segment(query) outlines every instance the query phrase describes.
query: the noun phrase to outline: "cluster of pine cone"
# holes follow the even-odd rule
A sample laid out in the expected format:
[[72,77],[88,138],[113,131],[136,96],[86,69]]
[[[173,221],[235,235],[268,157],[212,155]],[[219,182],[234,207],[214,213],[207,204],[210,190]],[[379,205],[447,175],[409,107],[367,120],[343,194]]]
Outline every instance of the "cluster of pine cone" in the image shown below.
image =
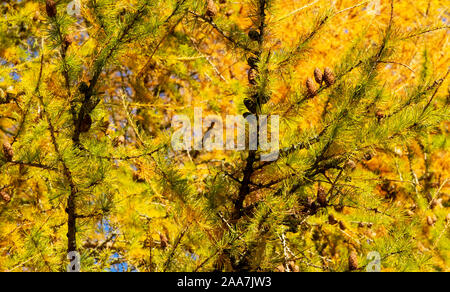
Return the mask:
[[[266,104],[270,100],[270,96],[266,95],[260,96],[260,93],[254,93],[251,97],[244,100],[244,104],[249,111],[254,114],[256,113],[258,103],[262,104]],[[258,83],[258,77],[259,73],[258,68],[259,58],[252,56],[248,58],[247,62],[250,67],[248,74],[248,79],[250,86],[255,87]],[[249,36],[252,41],[259,41],[261,36],[259,32],[255,30],[250,30]]]
[[355,271],[359,269],[358,259],[358,255],[356,251],[355,250],[351,250],[349,254],[348,264],[350,272],[351,271]]
[[11,201],[11,197],[9,193],[8,195],[8,192],[4,190],[1,190],[0,193],[0,197],[5,203],[9,203]]
[[206,14],[205,15],[210,18],[212,18],[216,16],[218,12],[218,9],[216,5],[213,0],[207,0]]
[[317,67],[314,71],[314,77],[315,81],[319,86],[319,87],[315,84],[313,79],[309,77],[306,81],[306,86],[309,99],[310,98],[312,98],[316,96],[320,87],[324,82],[327,88],[328,87],[332,86],[335,82],[335,76],[331,68],[327,67],[326,67],[323,72],[318,68]]
[[[46,3],[46,12],[48,17],[51,18],[55,18],[57,14],[57,8],[56,3],[52,0],[47,0]],[[64,51],[68,51],[67,50],[71,44],[72,44],[73,40],[72,36],[68,35],[67,35],[63,37],[62,44]]]
[[49,18],[53,18],[56,17],[57,13],[57,9],[56,4],[53,0],[47,0],[46,3],[46,12]]
[[11,145],[7,142],[6,141],[3,145],[3,155],[7,162],[11,162],[13,160],[14,152]]

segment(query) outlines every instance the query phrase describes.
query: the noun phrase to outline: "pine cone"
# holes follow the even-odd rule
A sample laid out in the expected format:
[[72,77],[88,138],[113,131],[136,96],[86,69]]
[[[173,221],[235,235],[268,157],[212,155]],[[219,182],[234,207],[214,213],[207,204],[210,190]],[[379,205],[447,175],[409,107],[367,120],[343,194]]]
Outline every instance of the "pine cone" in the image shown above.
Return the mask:
[[334,84],[335,82],[335,78],[334,74],[330,68],[328,67],[327,66],[324,70],[323,78],[327,86],[330,86]]
[[257,106],[255,102],[252,100],[247,98],[244,100],[244,104],[249,111],[253,114],[257,113],[256,112]]
[[7,161],[12,161],[14,154],[14,152],[11,145],[7,142],[6,141],[3,145],[3,149],[4,155]]
[[317,94],[317,88],[314,82],[311,78],[308,78],[306,81],[306,85],[308,96],[309,97],[311,98],[316,96]]
[[83,133],[89,132],[89,131],[91,128],[93,122],[91,116],[88,114],[86,114],[83,119],[82,123],[80,127],[80,132]]
[[375,115],[378,120],[379,123],[381,120],[385,118],[385,117],[384,113],[380,110],[378,111],[377,111]]
[[339,228],[344,231],[345,229],[346,231],[346,227],[342,221],[339,221]]
[[260,33],[258,31],[254,30],[250,30],[248,34],[249,38],[254,41],[259,41],[260,39]]
[[358,262],[358,256],[356,252],[357,251],[352,250],[349,255],[348,263],[349,265],[349,270],[352,271],[358,270],[359,267]]
[[317,202],[323,207],[327,206],[327,194],[324,188],[323,187],[319,187],[317,194]]
[[427,217],[427,221],[428,225],[433,226],[434,226],[437,221],[437,219],[435,215],[431,216],[429,216]]
[[372,154],[368,152],[369,153],[364,154],[364,158],[367,162],[368,161],[372,160],[373,156]]
[[248,79],[250,84],[252,85],[256,85],[257,83],[257,79],[258,71],[255,69],[251,68],[248,73]]
[[207,5],[206,16],[210,17],[212,18],[216,16],[218,12],[217,6],[215,4],[213,0],[207,0]]
[[46,10],[48,17],[53,18],[57,15],[57,11],[56,4],[53,0],[47,0],[46,3]]
[[320,85],[322,84],[323,80],[323,75],[322,71],[318,68],[317,67],[314,71],[314,73],[315,81]]
[[63,44],[64,50],[67,50],[73,42],[73,38],[69,35],[67,35],[64,37]]
[[0,197],[7,203],[9,203],[11,200],[11,196],[5,191],[0,191]]
[[332,214],[331,213],[328,217],[328,221],[330,225],[334,225],[338,224],[338,222]]

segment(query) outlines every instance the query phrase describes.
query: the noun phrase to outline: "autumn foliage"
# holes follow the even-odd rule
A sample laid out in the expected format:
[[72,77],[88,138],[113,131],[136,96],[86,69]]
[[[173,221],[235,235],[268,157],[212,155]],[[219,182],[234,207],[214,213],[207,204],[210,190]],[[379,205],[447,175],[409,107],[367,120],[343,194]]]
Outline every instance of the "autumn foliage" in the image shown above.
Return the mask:
[[[66,271],[69,251],[81,254],[81,271],[268,271],[367,271],[378,257],[381,271],[449,271],[450,257],[449,48],[449,12],[447,0],[383,0],[379,1],[333,0],[248,0],[242,1],[210,0],[47,0],[35,1],[1,1],[0,41],[0,271]],[[171,121],[176,114],[194,118],[194,108],[202,109],[203,115],[280,116],[280,153],[276,161],[261,161],[261,150],[206,150],[174,151],[170,137],[177,128]]]

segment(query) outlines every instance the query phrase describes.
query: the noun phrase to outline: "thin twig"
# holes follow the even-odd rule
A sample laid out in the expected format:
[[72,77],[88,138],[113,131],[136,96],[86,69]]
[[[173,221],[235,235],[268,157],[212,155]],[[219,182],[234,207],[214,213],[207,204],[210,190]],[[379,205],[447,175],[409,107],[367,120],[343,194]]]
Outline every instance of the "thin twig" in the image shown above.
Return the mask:
[[400,65],[406,68],[415,74],[415,72],[412,68],[405,64],[399,62],[391,61],[377,61],[380,63],[393,64]]
[[338,15],[339,14],[343,13],[347,11],[361,6],[366,4],[370,2],[371,1],[365,1],[363,2],[350,7],[344,9],[337,12],[334,16]]
[[316,0],[313,2],[308,4],[293,11],[282,17],[275,21],[278,22],[279,22],[290,17],[307,8],[308,8],[313,5],[317,3],[320,0]]
[[186,233],[189,227],[189,225],[187,225],[183,230],[179,236],[169,255],[169,256],[164,264],[164,272],[166,272],[169,267],[176,250],[181,242],[182,239]]
[[429,204],[428,209],[430,209],[433,203],[437,197],[440,193],[443,188],[447,183],[449,180],[450,179],[445,179],[445,181],[441,184],[439,188],[435,193],[431,199]]

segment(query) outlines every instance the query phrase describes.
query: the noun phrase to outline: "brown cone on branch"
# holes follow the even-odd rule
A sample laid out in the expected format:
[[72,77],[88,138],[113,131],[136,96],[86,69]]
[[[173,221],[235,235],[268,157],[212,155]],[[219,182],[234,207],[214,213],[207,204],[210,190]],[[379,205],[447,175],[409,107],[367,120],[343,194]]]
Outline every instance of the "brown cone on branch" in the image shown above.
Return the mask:
[[0,198],[7,203],[9,203],[11,201],[11,197],[7,192],[2,190],[1,192],[0,190]]
[[56,4],[53,0],[47,0],[46,3],[46,12],[48,16],[48,17],[53,18],[57,15],[57,11]]
[[335,82],[335,76],[331,69],[332,68],[326,67],[324,70],[323,78],[327,86],[330,86],[334,84]]
[[160,244],[161,248],[166,249],[168,247],[169,243],[168,239],[166,235],[162,233],[159,233],[160,239]]
[[309,99],[310,98],[312,98],[316,96],[317,94],[317,88],[312,78],[308,78],[306,81],[306,86]]
[[234,14],[234,10],[228,10],[225,15],[228,17],[230,17]]
[[358,256],[356,252],[357,251],[352,250],[349,255],[348,263],[349,265],[349,269],[350,271],[354,271],[359,269],[358,260]]
[[379,123],[382,119],[386,118],[385,117],[385,114],[380,110],[378,110],[375,115]]
[[252,85],[256,85],[257,83],[257,79],[258,71],[255,69],[251,68],[248,73],[248,79],[250,84]]
[[217,15],[218,11],[217,7],[213,0],[207,0],[207,5],[206,16],[213,18],[214,17]]
[[317,67],[314,71],[314,77],[316,82],[320,85],[322,84],[323,80],[323,75],[322,71],[318,68]]
[[67,50],[73,42],[73,40],[72,36],[68,35],[66,35],[63,40],[63,46],[64,50]]
[[7,142],[6,141],[3,145],[3,148],[4,156],[8,162],[13,160],[14,152],[11,145]]
[[437,219],[435,215],[431,216],[429,216],[427,217],[427,221],[428,225],[433,226],[434,226],[437,221]]
[[333,214],[330,214],[328,217],[328,222],[330,225],[334,225],[338,224],[338,222],[335,218]]
[[327,194],[324,188],[323,187],[319,187],[317,194],[317,202],[323,207],[327,206]]
[[83,133],[89,132],[89,131],[91,128],[93,122],[91,116],[88,114],[87,113],[84,117],[80,127],[80,132]]

